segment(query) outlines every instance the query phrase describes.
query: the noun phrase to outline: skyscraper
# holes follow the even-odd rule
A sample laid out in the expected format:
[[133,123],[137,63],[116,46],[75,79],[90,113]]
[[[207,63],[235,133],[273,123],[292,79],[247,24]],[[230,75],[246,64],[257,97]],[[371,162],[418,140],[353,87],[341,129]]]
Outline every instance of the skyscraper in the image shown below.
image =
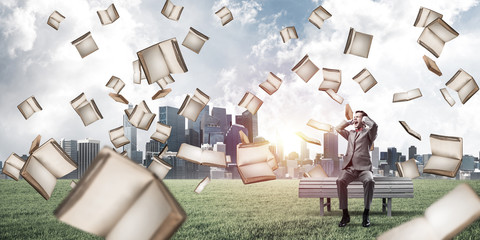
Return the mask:
[[410,146],[408,152],[409,152],[408,157],[408,159],[414,158],[414,157],[417,153],[417,148],[414,146]]
[[188,120],[188,139],[185,139],[185,141],[192,145],[199,147],[201,146],[203,138],[203,134],[202,133],[206,117],[209,116],[209,105],[206,105],[202,110],[199,115],[196,121],[195,122],[189,119]]
[[471,155],[464,155],[462,158],[460,169],[460,170],[467,171],[474,171],[475,169],[475,157]]
[[332,159],[333,163],[333,170],[331,177],[339,176],[340,171],[340,167],[338,155],[338,135],[334,133],[326,132],[328,133],[324,133],[324,154],[323,158],[326,159]]
[[373,167],[378,169],[379,165],[380,158],[379,149],[378,147],[374,147],[374,148],[372,152],[372,165]]
[[[78,165],[78,155],[77,144],[78,144],[76,140],[65,140],[63,137],[60,141],[60,145],[64,150],[77,165]],[[79,178],[78,173],[78,169],[76,169],[63,177],[61,178],[64,179],[77,179]]]
[[300,141],[301,148],[300,151],[300,161],[308,160],[309,158],[309,148],[308,150],[306,141]]
[[92,140],[87,138],[87,139],[82,140],[78,140],[78,178],[81,179],[88,168],[97,155],[99,151],[100,145],[100,141],[96,140]]
[[394,164],[398,161],[397,150],[395,147],[389,147],[391,148],[387,148],[387,161],[390,170],[397,170],[396,168],[396,164]]
[[[159,109],[159,122],[168,125],[172,127],[170,135],[166,143],[168,143],[169,151],[176,152],[179,150],[181,144],[186,142],[185,139],[185,118],[182,116],[177,114],[178,109],[173,107],[167,106],[160,106]],[[197,121],[198,123],[198,118]]]
[[218,119],[218,124],[221,130],[221,132],[226,133],[230,127],[228,122],[227,119],[226,110],[225,108],[213,107],[212,110],[212,117]]
[[145,150],[145,157],[144,166],[147,167],[148,167],[153,160],[152,161],[153,157],[154,156],[158,155],[163,148],[163,144],[155,140],[151,139],[150,140],[150,141],[146,143]]
[[248,131],[248,137],[251,143],[252,141],[253,143],[253,138],[257,136],[258,136],[258,118],[257,114],[253,115],[247,110],[242,113],[242,115],[236,115],[236,124],[238,124],[244,126]]
[[[128,118],[125,113],[123,117],[123,124],[125,136],[130,140],[130,143],[123,146],[123,151],[127,151],[127,155],[130,159],[139,164],[142,164],[143,160],[143,152],[141,151],[137,151],[137,128],[130,124],[128,120]],[[128,107],[129,109],[133,109],[133,106],[129,104]]]
[[230,155],[232,164],[236,164],[236,156],[237,150],[236,152],[237,145],[241,142],[240,137],[239,131],[243,131],[246,134],[248,134],[248,129],[241,125],[235,124],[230,127],[230,128],[227,132],[225,138],[226,151],[226,155]]

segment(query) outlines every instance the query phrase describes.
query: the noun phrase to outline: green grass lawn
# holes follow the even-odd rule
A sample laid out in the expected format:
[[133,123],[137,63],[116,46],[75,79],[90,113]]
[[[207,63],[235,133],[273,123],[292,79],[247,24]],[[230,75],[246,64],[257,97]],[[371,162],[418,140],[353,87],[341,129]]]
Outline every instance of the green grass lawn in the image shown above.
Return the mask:
[[[467,182],[480,196],[480,181],[428,180],[414,180],[415,198],[393,199],[392,218],[381,212],[381,199],[373,199],[371,217],[372,226],[366,229],[361,226],[363,206],[363,199],[349,199],[351,223],[344,228],[336,227],[342,215],[338,207],[338,199],[332,199],[332,212],[327,212],[324,217],[319,216],[319,199],[298,198],[298,180],[281,180],[245,185],[239,180],[213,180],[200,195],[192,192],[200,180],[165,180],[166,184],[187,213],[187,219],[174,236],[173,239],[372,239],[387,230],[422,214],[428,206],[462,182]],[[69,180],[59,180],[51,199],[46,202],[26,181],[0,180],[0,239],[93,239],[97,237],[74,228],[59,221],[54,217],[53,212],[57,206],[70,191]],[[480,239],[480,221],[477,220],[459,235],[455,239]]]

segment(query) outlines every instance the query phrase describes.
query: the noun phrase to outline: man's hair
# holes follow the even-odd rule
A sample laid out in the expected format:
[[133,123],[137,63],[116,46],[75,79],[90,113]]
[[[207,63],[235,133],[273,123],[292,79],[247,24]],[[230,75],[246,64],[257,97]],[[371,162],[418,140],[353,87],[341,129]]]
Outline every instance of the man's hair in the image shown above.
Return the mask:
[[358,113],[362,113],[362,116],[367,116],[369,115],[365,112],[361,110],[357,110],[355,113],[355,114]]

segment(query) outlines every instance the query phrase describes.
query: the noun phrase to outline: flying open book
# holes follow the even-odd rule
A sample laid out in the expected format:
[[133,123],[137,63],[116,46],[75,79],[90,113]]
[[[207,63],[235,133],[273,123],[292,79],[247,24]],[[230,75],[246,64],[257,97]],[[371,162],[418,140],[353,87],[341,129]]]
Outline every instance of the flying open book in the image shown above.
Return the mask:
[[437,18],[426,26],[417,41],[418,43],[430,52],[436,57],[438,58],[440,55],[446,42],[447,42],[455,38],[460,34],[455,30],[444,21],[440,18]]
[[430,59],[428,56],[425,55],[424,54],[423,59],[428,69],[432,72],[439,76],[442,76],[442,72],[441,71],[434,60]]
[[197,164],[215,167],[219,167],[224,168],[226,167],[225,154],[224,152],[220,152],[208,150],[203,150],[199,147],[194,146],[186,143],[182,143],[178,151],[176,156],[183,159]]
[[424,216],[415,218],[392,229],[380,235],[377,240],[405,240],[428,239],[451,239],[474,222],[480,217],[480,199],[476,192],[466,183],[461,183],[448,193],[428,207],[425,211]]
[[463,155],[463,140],[461,137],[441,136],[443,135],[430,134],[430,140],[432,155],[425,166],[423,172],[428,173],[440,175],[450,177],[455,177],[461,164]]
[[296,30],[294,26],[289,26],[291,27],[286,27],[280,31],[280,33],[283,43],[285,43],[291,39],[298,39],[298,36]]
[[178,21],[180,17],[184,7],[182,6],[177,6],[173,4],[170,0],[166,0],[161,12],[164,16],[171,20]]
[[105,147],[99,153],[77,185],[54,211],[54,215],[61,221],[81,230],[109,239],[167,239],[171,237],[186,219],[186,214],[179,204],[161,180],[148,170],[109,148]]
[[112,88],[117,94],[124,88],[125,84],[121,79],[115,76],[112,76],[109,80],[106,85],[106,87]]
[[239,103],[238,106],[246,108],[252,115],[255,115],[259,108],[262,106],[263,102],[260,98],[257,97],[253,94],[247,91]]
[[113,93],[109,93],[109,95],[111,98],[117,102],[125,104],[127,104],[130,102],[127,99],[120,94]]
[[184,101],[177,114],[189,119],[195,122],[201,112],[205,107],[208,103],[210,99],[211,98],[200,90],[201,89],[196,88],[196,89],[193,96],[191,97],[188,95],[186,96]]
[[318,130],[327,132],[331,132],[333,131],[333,127],[329,124],[319,122],[313,119],[311,119],[307,122],[307,126],[309,126]]
[[399,121],[399,122],[402,126],[407,132],[407,133],[421,141],[421,135],[416,132],[410,128],[406,122],[404,121]]
[[125,145],[130,143],[130,140],[125,136],[124,127],[122,126],[119,127],[111,130],[110,129],[109,134],[110,140],[115,147],[116,148],[118,148]]
[[325,92],[335,101],[340,104],[342,104],[344,100],[343,97],[342,97],[336,93],[333,89],[327,89]]
[[354,115],[354,114],[349,104],[346,104],[345,109],[345,116],[347,120],[352,120]]
[[63,15],[56,11],[54,11],[49,17],[47,21],[47,24],[56,30],[58,31],[60,23],[66,18]]
[[271,95],[277,91],[281,85],[282,84],[282,80],[274,74],[271,72],[270,72],[267,77],[267,80],[259,85],[260,89],[261,88],[270,95]]
[[197,186],[194,191],[195,193],[200,194],[204,189],[210,182],[211,181],[209,177],[208,176],[204,178]]
[[319,69],[309,58],[307,53],[292,69],[292,71],[296,73],[300,78],[306,82],[308,82],[318,71]]
[[180,73],[184,73],[188,71],[187,67],[185,64],[184,60],[177,42],[176,38],[172,38],[153,45],[149,47],[138,52],[137,53],[141,68],[142,68],[148,83],[151,84],[160,80],[172,74]]
[[321,6],[320,6],[313,10],[312,12],[308,19],[309,21],[319,29],[321,28],[325,20],[331,17],[332,15],[325,9]]
[[134,107],[134,108],[131,112],[127,109],[125,112],[128,118],[128,120],[131,124],[137,128],[148,131],[156,115],[156,114],[152,113],[146,104],[146,103],[147,102],[143,101]]
[[424,27],[431,23],[433,21],[438,18],[442,18],[444,16],[443,15],[437,12],[427,8],[421,7],[420,8],[415,21],[414,24],[415,27]]
[[464,104],[480,89],[476,82],[470,74],[466,73],[463,69],[459,69],[456,73],[446,84],[446,86],[456,91],[457,91],[459,97],[463,105]]
[[133,68],[133,82],[136,84],[141,84],[141,81],[145,79],[146,79],[145,73],[144,72],[142,68],[138,59],[132,62]]
[[118,19],[119,19],[119,15],[114,4],[113,3],[105,10],[101,10],[96,12],[99,17],[102,25],[105,25],[110,24],[114,22]]
[[325,91],[329,89],[332,89],[336,94],[341,84],[341,70],[335,69],[322,68],[323,75],[324,81],[320,84],[319,89],[321,91]]
[[77,169],[77,165],[70,157],[60,146],[56,141],[52,138],[34,150],[32,154],[28,158],[20,172],[21,176],[40,194],[47,200],[49,199],[56,185],[56,180]]
[[221,20],[222,24],[222,26],[226,25],[228,23],[233,20],[233,16],[230,10],[225,6],[223,7],[215,13]]
[[395,163],[400,177],[407,177],[413,179],[420,176],[417,165],[414,158],[412,158],[404,162],[397,162]]
[[303,139],[306,142],[314,144],[321,146],[322,145],[320,141],[320,140],[312,138],[308,136],[301,132],[296,132],[296,135]]
[[71,104],[71,105],[80,117],[84,125],[87,126],[92,123],[98,120],[103,119],[103,117],[96,105],[94,100],[92,98],[89,102],[86,98],[85,94],[83,92],[69,103]]
[[276,179],[276,176],[273,171],[277,162],[275,157],[269,149],[269,145],[270,145],[268,141],[258,143],[242,144],[237,144],[237,161],[238,171],[241,177],[244,184],[248,184]]
[[368,91],[377,84],[377,81],[376,80],[366,68],[365,68],[352,78],[354,79],[353,80],[357,82],[365,93]]
[[36,112],[38,112],[42,110],[41,106],[39,104],[35,98],[34,96],[31,96],[18,105],[17,107],[23,116],[26,120],[30,117]]
[[344,51],[344,54],[350,54],[366,58],[368,58],[369,53],[373,37],[372,35],[367,34],[355,31],[354,28],[350,28],[350,29],[346,44]]
[[306,172],[304,173],[304,177],[315,178],[327,178],[328,176],[321,165],[319,164],[312,169],[308,172]]
[[74,45],[81,56],[83,58],[94,52],[99,49],[94,40],[90,32],[87,32],[87,33],[78,38],[71,42],[73,46]]
[[12,153],[7,159],[4,163],[3,170],[2,168],[2,173],[10,177],[16,181],[20,178],[20,172],[25,163],[25,161],[15,153]]
[[160,87],[161,89],[165,89],[167,85],[175,82],[175,81],[171,75],[169,75],[161,79],[156,82]]
[[197,30],[191,27],[190,26],[189,32],[185,38],[182,44],[184,46],[196,53],[198,54],[205,43],[205,42],[209,40],[209,37],[203,34]]
[[152,100],[154,100],[162,98],[168,95],[172,90],[171,88],[166,88],[168,89],[162,89],[160,90],[152,96]]
[[406,92],[394,93],[393,98],[393,103],[398,102],[409,101],[423,96],[419,88],[415,88],[417,89],[413,89]]
[[166,145],[161,151],[158,155],[153,156],[153,157],[152,161],[148,167],[148,171],[149,170],[155,174],[159,179],[164,179],[165,177],[172,168],[172,165],[162,159],[162,155],[168,151],[168,146]]
[[441,90],[440,88],[440,91],[443,97],[451,107],[456,103],[454,99],[451,96],[446,88],[442,88]]
[[165,143],[170,136],[172,127],[168,125],[158,122],[157,122],[156,126],[156,130],[151,136],[151,138],[159,142],[164,143]]

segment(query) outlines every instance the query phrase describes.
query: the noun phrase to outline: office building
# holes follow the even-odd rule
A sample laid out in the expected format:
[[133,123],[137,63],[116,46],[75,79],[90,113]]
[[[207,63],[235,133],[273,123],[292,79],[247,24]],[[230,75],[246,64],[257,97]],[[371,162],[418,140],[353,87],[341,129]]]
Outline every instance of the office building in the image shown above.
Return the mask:
[[300,161],[310,160],[309,155],[309,148],[308,150],[306,141],[301,141],[300,144]]
[[226,109],[225,108],[213,107],[212,110],[212,117],[216,118],[218,120],[218,124],[221,130],[221,132],[226,133],[228,130],[230,126],[227,119]]
[[251,143],[252,142],[253,142],[254,137],[258,136],[258,113],[254,115],[253,115],[247,110],[242,113],[242,115],[236,115],[236,124],[244,126],[248,131],[248,137]]
[[153,157],[158,155],[163,148],[163,144],[155,140],[151,139],[150,140],[150,141],[146,143],[145,150],[145,157],[144,166],[147,167],[148,167],[153,160]]
[[417,148],[414,146],[410,146],[408,150],[408,159],[414,158],[414,157],[417,153]]
[[389,170],[393,170],[396,171],[396,164],[394,164],[398,161],[398,157],[399,157],[397,153],[397,149],[394,147],[389,147],[391,148],[387,148],[387,162],[389,166]]
[[[123,124],[125,137],[127,137],[130,141],[130,143],[123,146],[123,151],[127,151],[127,155],[130,159],[138,164],[142,164],[143,162],[143,152],[137,150],[137,128],[130,124],[128,120],[128,118],[125,113],[123,117]],[[133,106],[129,104],[128,107],[129,109],[133,109]]]
[[200,147],[203,141],[203,129],[207,118],[205,117],[209,116],[209,105],[206,105],[202,110],[199,115],[196,121],[195,122],[189,119],[188,120],[188,137],[185,141],[190,144],[195,146]]
[[462,161],[460,166],[460,170],[467,171],[474,171],[475,169],[475,157],[471,155],[464,155],[462,159]]
[[77,162],[78,168],[78,178],[81,179],[88,168],[97,155],[99,151],[100,145],[100,141],[96,140],[92,140],[87,138],[87,139],[82,140],[78,140],[78,164]]
[[[63,137],[60,141],[60,145],[61,147],[73,161],[74,162],[78,165],[78,152],[77,148],[78,142],[75,140],[65,140]],[[77,179],[79,178],[78,173],[78,168],[73,171],[62,177],[62,179]]]
[[[181,144],[186,142],[185,139],[185,118],[182,116],[177,114],[178,109],[173,107],[167,106],[160,106],[159,109],[159,122],[168,125],[172,127],[170,135],[166,143],[169,147],[169,151],[176,152],[178,151]],[[196,126],[196,121],[191,123]]]
[[331,177],[335,177],[339,176],[340,171],[340,167],[338,155],[338,136],[336,133],[330,132],[326,132],[328,133],[324,133],[324,154],[323,159],[331,159],[333,162],[333,170]]
[[371,159],[372,157],[372,164],[373,168],[374,168],[378,169],[379,165],[380,157],[379,149],[378,147],[374,147],[374,150],[373,148]]
[[241,125],[235,124],[230,127],[230,128],[227,132],[225,138],[226,151],[226,155],[230,155],[232,164],[236,164],[236,149],[238,144],[241,143],[239,131],[242,131],[246,134],[248,134],[248,130],[243,126]]

